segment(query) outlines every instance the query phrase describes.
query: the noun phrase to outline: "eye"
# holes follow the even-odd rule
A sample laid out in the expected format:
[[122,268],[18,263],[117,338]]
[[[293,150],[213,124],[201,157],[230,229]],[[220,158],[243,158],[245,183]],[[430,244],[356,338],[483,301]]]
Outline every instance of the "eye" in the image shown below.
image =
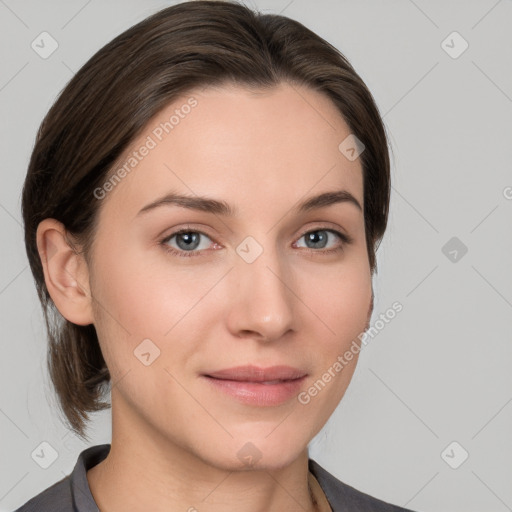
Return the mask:
[[[351,238],[343,233],[332,229],[322,228],[317,228],[319,229],[310,230],[302,234],[299,240],[305,238],[307,250],[312,248],[313,252],[328,253],[340,251],[344,249],[345,244],[348,244],[352,242]],[[330,248],[325,248],[329,241],[329,238],[332,238],[332,235],[342,241],[335,246]]]
[[[168,236],[159,243],[164,246],[165,250],[175,255],[182,257],[198,256],[202,253],[196,250],[200,245],[201,237],[209,238],[205,233],[187,228],[185,228],[177,231]],[[167,244],[174,238],[176,238],[177,249],[170,246]]]
[[[169,235],[160,242],[166,251],[175,256],[184,257],[201,256],[208,246],[201,247],[201,238],[204,237],[211,241],[210,237],[204,233],[190,228],[183,228]],[[321,228],[304,232],[298,239],[305,238],[307,246],[304,248],[310,252],[322,254],[342,251],[345,245],[352,243],[353,239],[345,234],[333,229]],[[342,241],[330,248],[325,248],[329,241],[329,238],[337,238]],[[177,247],[173,247],[168,243],[175,239]],[[297,247],[297,242],[292,246]]]

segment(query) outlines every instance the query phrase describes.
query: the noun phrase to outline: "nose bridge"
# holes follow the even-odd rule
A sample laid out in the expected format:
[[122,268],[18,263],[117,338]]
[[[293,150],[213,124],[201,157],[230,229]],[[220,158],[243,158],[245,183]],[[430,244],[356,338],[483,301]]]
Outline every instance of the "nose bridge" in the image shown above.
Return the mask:
[[240,243],[236,249],[237,254],[235,278],[238,282],[236,288],[238,292],[235,299],[236,325],[238,330],[253,331],[268,339],[274,339],[280,336],[293,326],[294,296],[291,272],[282,254],[276,249],[272,236],[273,230],[264,235],[258,235],[258,240],[254,236],[249,236]]

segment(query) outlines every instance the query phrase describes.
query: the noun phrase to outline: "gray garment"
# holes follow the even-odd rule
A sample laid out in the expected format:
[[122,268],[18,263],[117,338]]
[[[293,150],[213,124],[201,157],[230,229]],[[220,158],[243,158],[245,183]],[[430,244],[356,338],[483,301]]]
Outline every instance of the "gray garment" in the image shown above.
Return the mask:
[[[86,475],[87,470],[104,460],[110,451],[110,444],[103,444],[90,447],[81,452],[72,473],[41,492],[14,512],[100,512],[91,493]],[[413,512],[413,511],[390,504],[370,496],[340,481],[324,469],[314,459],[309,459],[309,469],[313,474],[322,488],[329,502],[333,512]]]

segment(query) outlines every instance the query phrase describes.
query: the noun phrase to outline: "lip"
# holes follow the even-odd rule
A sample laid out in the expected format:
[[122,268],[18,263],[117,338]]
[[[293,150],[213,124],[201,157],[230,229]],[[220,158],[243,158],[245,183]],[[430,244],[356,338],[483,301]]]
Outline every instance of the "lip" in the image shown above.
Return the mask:
[[211,372],[200,375],[214,388],[231,396],[243,403],[258,406],[277,406],[287,401],[298,394],[308,374],[300,369],[282,365],[264,368],[248,365]]
[[204,375],[220,379],[250,382],[261,382],[277,380],[291,380],[300,378],[308,374],[306,372],[294,367],[283,365],[268,367],[265,368],[252,365],[246,365],[205,373]]

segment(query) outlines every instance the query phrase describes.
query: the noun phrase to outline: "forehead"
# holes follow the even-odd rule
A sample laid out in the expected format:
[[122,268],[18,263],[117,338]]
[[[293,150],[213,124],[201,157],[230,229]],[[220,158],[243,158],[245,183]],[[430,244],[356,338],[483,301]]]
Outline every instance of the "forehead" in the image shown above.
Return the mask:
[[175,100],[156,115],[127,149],[113,169],[114,174],[120,175],[108,192],[102,208],[107,212],[111,209],[131,218],[147,203],[169,191],[216,197],[238,206],[237,211],[257,212],[264,203],[277,215],[279,206],[288,207],[305,196],[329,190],[346,189],[363,204],[362,170],[360,159],[348,160],[338,147],[352,132],[333,102],[324,94],[305,87],[283,83],[271,88],[258,89],[229,85],[196,89]]

